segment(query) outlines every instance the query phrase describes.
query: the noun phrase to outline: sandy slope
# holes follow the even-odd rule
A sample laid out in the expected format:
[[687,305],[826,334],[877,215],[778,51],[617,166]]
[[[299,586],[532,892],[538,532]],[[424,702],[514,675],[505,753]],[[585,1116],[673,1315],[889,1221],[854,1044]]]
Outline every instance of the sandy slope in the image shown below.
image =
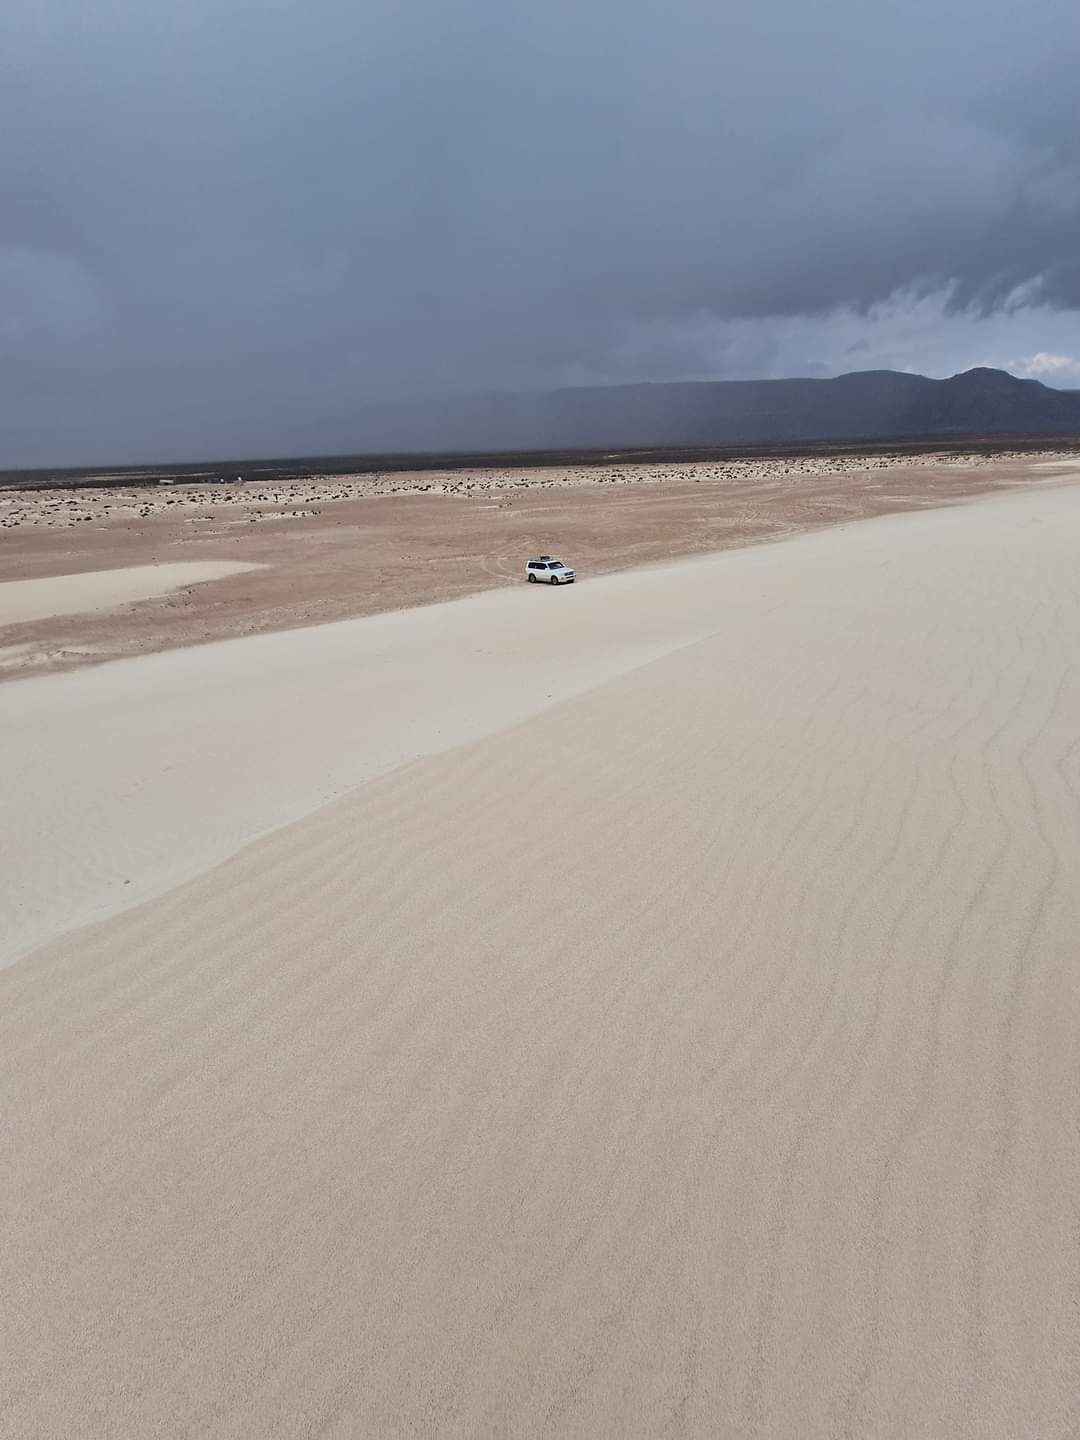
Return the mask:
[[[652,603],[670,571],[622,577],[617,634],[670,652],[484,739],[389,772],[162,897],[54,944],[0,974],[0,1100],[5,1118],[0,1432],[14,1436],[609,1435],[1069,1437],[1080,1422],[1080,1148],[1076,1123],[1080,854],[1080,489],[1057,488],[857,526],[681,568],[712,633],[676,651],[677,617]],[[454,681],[496,695],[482,659],[455,654]],[[516,595],[471,601],[477,637]],[[405,687],[410,673],[397,636],[387,653],[387,688]],[[334,691],[307,733],[314,747],[340,714]],[[268,788],[298,760],[266,750]],[[525,656],[545,632],[511,627]],[[591,606],[588,588],[549,599]],[[586,624],[581,654],[603,653]]]
[[555,589],[525,585],[448,604],[143,657],[66,674],[36,677],[0,689],[0,747],[7,769],[0,801],[0,964],[68,928],[111,912],[201,871],[268,829],[301,816],[341,791],[393,766],[488,733],[713,631],[717,621],[712,601],[718,558],[695,567],[673,566]]

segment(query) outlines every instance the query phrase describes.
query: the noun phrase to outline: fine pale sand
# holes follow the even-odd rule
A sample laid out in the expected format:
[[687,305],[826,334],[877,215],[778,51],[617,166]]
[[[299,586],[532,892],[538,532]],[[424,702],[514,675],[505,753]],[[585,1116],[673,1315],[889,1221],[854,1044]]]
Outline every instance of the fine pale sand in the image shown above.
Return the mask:
[[188,561],[163,563],[0,583],[0,626],[20,624],[47,618],[112,608],[135,601],[165,594],[180,587],[220,579],[257,568],[249,563],[214,561]]
[[[1080,1140],[1077,1127],[1080,891],[1080,486],[1042,487],[549,591],[501,591],[433,610],[239,641],[9,684],[0,695],[0,734],[19,786],[4,840],[33,903],[20,942],[55,935],[95,907],[112,917],[53,940],[0,973],[0,1072],[5,1188],[0,1247],[0,1432],[5,1436],[399,1436],[1062,1437],[1080,1427]],[[282,793],[292,814],[359,780],[359,787],[290,824],[255,792]],[[120,910],[119,872],[158,897]],[[207,870],[206,864],[272,823],[281,827]],[[168,889],[171,844],[190,879]],[[85,734],[77,768],[62,745]]]

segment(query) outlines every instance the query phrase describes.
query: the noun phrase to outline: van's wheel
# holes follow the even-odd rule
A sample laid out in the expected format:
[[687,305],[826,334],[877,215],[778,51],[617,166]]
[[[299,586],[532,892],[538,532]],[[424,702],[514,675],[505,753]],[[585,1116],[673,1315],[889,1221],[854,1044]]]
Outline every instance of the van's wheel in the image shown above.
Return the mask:
[[536,583],[536,577],[534,573],[529,573],[527,578],[529,583]]

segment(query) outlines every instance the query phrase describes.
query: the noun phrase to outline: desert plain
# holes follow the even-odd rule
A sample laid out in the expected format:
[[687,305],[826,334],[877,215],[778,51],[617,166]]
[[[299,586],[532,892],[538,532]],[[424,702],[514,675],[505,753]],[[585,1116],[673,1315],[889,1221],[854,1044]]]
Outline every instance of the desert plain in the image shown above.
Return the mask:
[[[334,479],[284,491],[38,492],[0,495],[0,1144],[0,1434],[7,1436],[391,1436],[1070,1437],[1080,1429],[1080,666],[1080,464],[1075,457],[967,456],[495,475]],[[523,584],[525,556],[561,552],[582,578],[562,591]]]

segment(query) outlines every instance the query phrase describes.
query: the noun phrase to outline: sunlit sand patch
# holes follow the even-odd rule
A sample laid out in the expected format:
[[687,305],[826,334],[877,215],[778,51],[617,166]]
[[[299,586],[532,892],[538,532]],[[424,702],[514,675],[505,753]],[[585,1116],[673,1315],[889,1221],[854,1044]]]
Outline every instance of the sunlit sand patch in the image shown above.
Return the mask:
[[204,583],[262,567],[250,563],[206,561],[166,563],[0,583],[0,626],[25,623],[55,616],[109,608],[160,595],[191,584]]

